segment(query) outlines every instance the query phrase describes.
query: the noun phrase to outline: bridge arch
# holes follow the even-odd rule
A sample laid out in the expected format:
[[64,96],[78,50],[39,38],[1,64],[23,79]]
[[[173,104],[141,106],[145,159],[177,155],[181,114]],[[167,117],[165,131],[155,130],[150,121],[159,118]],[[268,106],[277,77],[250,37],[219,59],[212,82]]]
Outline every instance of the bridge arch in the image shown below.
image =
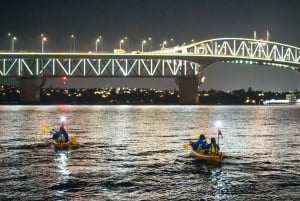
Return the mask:
[[[280,43],[263,40],[250,39],[244,38],[218,38],[214,39],[211,39],[198,42],[185,46],[173,48],[173,51],[178,53],[198,55],[200,57],[212,58],[211,62],[219,61],[223,62],[238,63],[251,64],[272,66],[282,68],[288,68],[294,70],[300,71],[300,48],[293,46]],[[171,49],[166,51],[172,51]]]

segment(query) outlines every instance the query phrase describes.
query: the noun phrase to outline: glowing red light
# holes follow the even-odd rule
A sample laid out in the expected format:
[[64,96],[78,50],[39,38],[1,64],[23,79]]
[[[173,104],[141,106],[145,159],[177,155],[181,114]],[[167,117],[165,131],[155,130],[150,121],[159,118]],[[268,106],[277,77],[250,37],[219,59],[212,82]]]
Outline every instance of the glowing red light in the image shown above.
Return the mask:
[[63,80],[67,80],[67,77],[65,76],[62,77]]

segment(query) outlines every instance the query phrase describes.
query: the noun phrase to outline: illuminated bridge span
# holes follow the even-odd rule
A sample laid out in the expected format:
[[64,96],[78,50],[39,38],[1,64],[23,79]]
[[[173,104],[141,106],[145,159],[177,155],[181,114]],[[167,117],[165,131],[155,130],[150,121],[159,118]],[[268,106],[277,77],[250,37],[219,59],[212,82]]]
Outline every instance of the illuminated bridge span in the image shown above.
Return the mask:
[[217,61],[222,62],[239,63],[263,65],[272,66],[282,68],[287,68],[300,71],[300,48],[279,43],[261,40],[238,38],[218,38],[199,42],[184,46],[179,46],[151,52],[115,54],[113,53],[50,53],[20,52],[0,53],[0,76],[5,77],[36,76],[55,77],[65,75],[72,77],[164,77],[193,76],[198,75],[203,68]]
[[216,39],[207,40],[195,43],[185,46],[171,48],[159,51],[159,52],[170,53],[174,53],[191,54],[196,55],[200,58],[192,60],[201,64],[205,63],[205,61],[212,62],[219,61],[223,62],[251,64],[272,66],[282,68],[288,68],[300,71],[300,48],[289,45],[273,42],[262,40],[258,40],[242,38],[220,38]]
[[133,54],[95,53],[81,53],[76,53],[0,53],[0,76],[9,77],[34,76],[55,77],[65,75],[72,77],[170,77],[194,75],[197,74],[198,70],[199,64],[185,59],[183,55],[175,55],[171,53],[163,54],[152,53],[144,54]]

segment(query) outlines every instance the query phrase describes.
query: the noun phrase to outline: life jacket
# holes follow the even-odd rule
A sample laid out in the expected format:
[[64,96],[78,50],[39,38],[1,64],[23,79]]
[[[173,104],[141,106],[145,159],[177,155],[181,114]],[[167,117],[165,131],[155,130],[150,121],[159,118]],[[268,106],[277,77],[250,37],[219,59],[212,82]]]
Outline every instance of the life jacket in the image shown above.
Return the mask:
[[60,136],[54,141],[62,143],[66,141],[65,140],[64,134],[60,134]]
[[209,147],[207,146],[209,146],[206,142],[205,140],[199,140],[195,143],[197,143],[197,147],[196,147],[193,145],[194,150],[199,150],[199,151],[203,150],[207,150]]
[[210,148],[208,149],[208,153],[211,154],[218,154],[218,150],[219,151],[216,145],[211,144]]

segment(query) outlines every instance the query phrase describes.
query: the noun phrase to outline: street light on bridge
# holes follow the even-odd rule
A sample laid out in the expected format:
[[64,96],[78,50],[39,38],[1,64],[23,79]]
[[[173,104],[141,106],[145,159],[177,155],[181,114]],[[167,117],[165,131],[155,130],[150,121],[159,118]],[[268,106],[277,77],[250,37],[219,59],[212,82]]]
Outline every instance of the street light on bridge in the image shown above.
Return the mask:
[[17,39],[16,37],[12,37],[12,44],[11,51],[14,52],[14,44]]
[[47,40],[47,38],[43,35],[45,34],[41,34],[41,44],[42,48],[41,51],[44,52],[44,44]]
[[161,45],[163,50],[164,48],[165,50],[165,45],[167,45],[167,41],[164,41]]
[[100,43],[100,47],[101,47],[100,51],[103,51],[103,37],[101,36],[99,36]]
[[75,37],[73,34],[69,36],[71,37],[69,38],[70,42],[70,52],[75,51]]
[[168,46],[175,46],[175,41],[172,37],[170,40],[170,45]]
[[122,45],[124,42],[124,40],[122,38],[120,41],[119,48],[122,49]]
[[99,47],[101,47],[100,51],[103,51],[103,38],[104,37],[100,36],[96,39],[96,42],[95,46],[96,44],[95,49],[96,54],[98,51],[98,44],[99,42],[101,46]]
[[[11,40],[12,36],[11,33],[8,33],[7,35],[9,39],[9,45],[11,45]],[[8,48],[8,50],[10,49],[12,48]]]
[[143,40],[141,45],[142,51],[143,53],[144,49],[144,44],[148,43],[147,42],[146,40]]
[[99,37],[98,39],[97,37],[95,47],[95,51],[97,54],[97,50],[98,44],[100,41]]
[[[125,46],[127,44],[127,50],[128,52],[130,48],[129,47],[129,40],[127,36],[125,36],[124,39]],[[126,49],[125,47],[123,48]]]
[[151,52],[153,48],[153,44],[151,36],[150,38],[149,36],[148,40],[150,43],[150,50]]
[[7,34],[9,38],[9,42],[11,43],[11,50],[13,53],[14,49],[14,44],[17,39],[16,36],[12,36],[12,35],[13,34],[9,33]]

